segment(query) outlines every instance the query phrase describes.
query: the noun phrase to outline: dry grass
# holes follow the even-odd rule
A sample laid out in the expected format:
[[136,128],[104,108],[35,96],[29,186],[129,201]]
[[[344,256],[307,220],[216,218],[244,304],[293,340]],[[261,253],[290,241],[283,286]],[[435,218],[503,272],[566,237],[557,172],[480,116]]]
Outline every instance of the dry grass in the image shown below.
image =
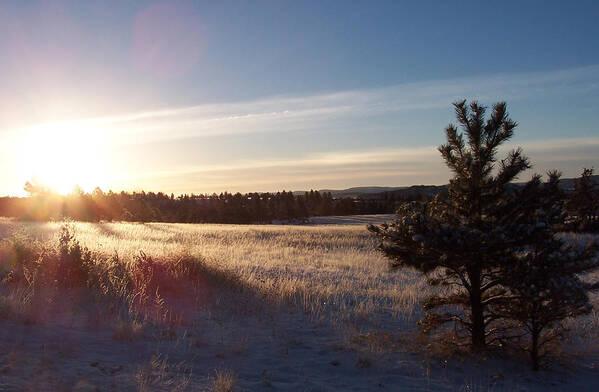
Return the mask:
[[139,368],[136,375],[137,388],[138,392],[153,391],[159,390],[162,391],[176,392],[185,390],[190,383],[191,375],[185,363],[170,364],[167,356],[155,355],[151,359],[147,364]]
[[[206,291],[209,286],[243,291],[267,302],[268,306],[288,305],[321,321],[331,322],[347,336],[347,346],[362,346],[362,351],[377,358],[400,342],[399,330],[404,334],[415,328],[421,313],[420,301],[431,289],[420,274],[408,270],[389,272],[384,258],[375,250],[376,240],[362,225],[327,226],[222,225],[107,223],[73,223],[72,228],[80,244],[94,255],[90,264],[88,285],[97,302],[105,302],[117,321],[112,324],[115,339],[130,341],[143,337],[146,323],[161,327],[168,336],[171,326],[181,323],[185,316],[170,306],[172,298],[193,299],[195,307],[202,307],[207,298]],[[6,271],[35,254],[49,255],[55,243],[62,223],[20,223],[9,220],[0,220],[0,234],[6,238],[13,238],[10,246],[0,246],[0,273],[6,278],[11,276]],[[40,279],[25,269],[22,274],[27,283],[17,286],[10,292],[0,293],[0,319],[10,317],[16,309],[27,309],[28,314],[36,314],[36,309],[49,309],[48,299],[60,297],[48,294],[49,288],[31,283]],[[599,322],[596,311],[589,316],[570,322],[575,336],[596,342]],[[231,351],[244,352],[249,344],[247,337],[241,337],[231,345]],[[587,241],[590,237],[565,236],[570,241]],[[236,303],[239,308],[247,310],[246,303]],[[242,295],[239,300],[247,300],[252,296]],[[595,295],[592,299],[596,305],[598,300]]]
[[235,391],[236,387],[236,376],[234,372],[230,370],[227,369],[223,370],[216,370],[214,376],[211,381],[209,391],[212,392],[231,392]]
[[[201,260],[203,266],[211,269],[211,278],[234,281],[230,283],[244,286],[280,303],[290,303],[311,315],[345,323],[369,321],[376,323],[378,319],[390,317],[408,324],[418,318],[419,304],[426,287],[424,280],[416,273],[409,271],[390,273],[383,258],[375,249],[375,239],[361,226],[323,226],[317,227],[237,225],[218,225],[107,223],[73,223],[77,241],[93,252],[104,255],[105,262],[115,255],[127,266],[153,263],[154,274],[167,269],[171,277],[177,274],[172,267],[182,260]],[[7,234],[20,231],[37,240],[42,247],[55,241],[61,223],[19,223],[6,220],[0,224],[0,232]],[[145,291],[139,289],[136,295],[146,302],[153,302],[157,283],[167,288],[175,283],[165,278],[160,282],[143,280],[152,278],[143,275],[143,268],[136,268],[142,274],[133,276],[133,285],[139,288],[146,284]],[[121,285],[108,282],[102,286],[107,292],[112,284],[113,296],[125,296]],[[101,275],[108,281],[111,274]]]
[[113,326],[113,339],[123,341],[132,341],[140,339],[144,336],[144,324],[141,322],[135,320],[131,321],[121,321],[123,320],[115,322]]

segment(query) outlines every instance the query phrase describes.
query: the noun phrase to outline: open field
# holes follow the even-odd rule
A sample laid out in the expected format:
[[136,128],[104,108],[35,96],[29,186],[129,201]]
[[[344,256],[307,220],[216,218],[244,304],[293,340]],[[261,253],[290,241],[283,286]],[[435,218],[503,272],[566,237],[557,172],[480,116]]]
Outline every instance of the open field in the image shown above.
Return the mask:
[[[353,224],[345,219],[335,226],[324,220],[322,225],[296,226],[254,225],[213,225],[102,223],[73,223],[71,229],[79,243],[92,251],[91,277],[100,282],[89,287],[58,287],[35,280],[26,268],[23,283],[3,283],[0,307],[1,330],[0,345],[0,390],[401,390],[591,390],[599,381],[599,363],[597,350],[599,319],[596,312],[572,325],[575,338],[566,347],[557,370],[532,375],[525,360],[466,356],[432,352],[417,331],[417,321],[423,315],[419,303],[429,290],[420,274],[410,271],[390,272],[383,257],[375,249],[376,242],[363,224],[382,218],[362,216]],[[1,238],[25,238],[24,243],[48,255],[56,242],[62,223],[19,223],[8,220],[0,222]],[[3,241],[2,268],[7,270],[7,240]],[[584,241],[591,238],[570,236],[573,241]]]
[[356,226],[372,224],[380,224],[393,219],[394,218],[394,214],[379,214],[377,215],[361,215],[339,216],[335,216],[313,217],[309,218],[309,224],[316,225],[349,225]]

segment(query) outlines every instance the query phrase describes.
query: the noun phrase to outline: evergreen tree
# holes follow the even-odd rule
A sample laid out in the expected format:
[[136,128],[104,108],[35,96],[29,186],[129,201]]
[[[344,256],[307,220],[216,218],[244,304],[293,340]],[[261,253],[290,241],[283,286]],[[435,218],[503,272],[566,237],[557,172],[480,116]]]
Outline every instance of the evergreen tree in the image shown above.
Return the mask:
[[332,196],[330,192],[325,192],[319,199],[320,204],[319,215],[323,216],[327,216],[332,214],[333,212],[333,200]]
[[524,170],[530,167],[528,160],[520,149],[512,150],[505,159],[497,163],[497,151],[500,145],[512,137],[516,123],[509,118],[505,103],[495,103],[491,117],[485,122],[485,107],[473,102],[468,106],[465,100],[454,104],[456,116],[463,133],[451,124],[446,129],[447,143],[438,147],[441,155],[454,175],[450,181],[447,197],[438,197],[431,203],[409,203],[402,206],[398,212],[398,219],[390,225],[370,226],[370,230],[377,234],[381,240],[380,248],[395,267],[412,267],[424,273],[440,272],[429,280],[429,284],[455,288],[430,297],[425,301],[424,306],[428,313],[421,323],[426,331],[447,322],[456,322],[469,334],[472,347],[476,350],[485,348],[488,338],[487,328],[497,317],[487,311],[502,294],[498,272],[500,266],[509,256],[509,247],[515,245],[509,231],[513,229],[509,217],[502,215],[508,184]]
[[594,170],[590,169],[584,168],[580,178],[575,181],[574,190],[568,201],[568,208],[574,216],[571,220],[571,228],[577,231],[599,231],[599,194],[595,189],[596,187],[591,178]]
[[296,197],[296,205],[295,209],[297,216],[298,217],[302,219],[309,217],[308,209],[306,205],[306,197],[301,195]]
[[521,246],[513,248],[513,254],[510,260],[504,264],[501,270],[501,284],[506,291],[500,300],[495,302],[492,311],[496,316],[516,321],[530,339],[524,348],[529,352],[534,370],[538,370],[547,344],[564,335],[563,320],[589,313],[591,309],[588,296],[588,291],[597,289],[599,285],[582,282],[580,276],[599,268],[599,260],[595,259],[596,244],[582,244],[566,243],[556,236],[553,228],[555,223],[563,220],[565,214],[561,201],[561,192],[558,185],[560,173],[550,171],[548,182],[542,184],[539,176],[535,176],[522,190],[516,193],[508,205],[517,224],[518,230],[513,234],[525,239]]

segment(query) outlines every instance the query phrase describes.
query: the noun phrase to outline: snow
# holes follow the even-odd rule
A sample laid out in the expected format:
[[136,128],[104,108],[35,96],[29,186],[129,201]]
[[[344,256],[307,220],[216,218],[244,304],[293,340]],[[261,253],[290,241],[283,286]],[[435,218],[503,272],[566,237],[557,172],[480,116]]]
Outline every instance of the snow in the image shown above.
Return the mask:
[[308,224],[313,225],[357,225],[380,224],[394,220],[397,216],[394,214],[373,214],[371,215],[361,215],[339,216],[332,216],[312,217],[308,219]]
[[[32,325],[5,320],[0,331],[1,365],[0,389],[8,391],[34,390],[38,391],[71,390],[136,390],[139,385],[139,376],[153,358],[164,359],[165,368],[155,368],[148,372],[150,390],[171,390],[180,383],[184,390],[194,390],[199,386],[209,386],[217,369],[231,369],[235,375],[239,390],[262,391],[282,390],[289,391],[337,391],[341,390],[364,391],[381,390],[404,391],[424,390],[437,391],[472,390],[569,391],[591,391],[599,382],[597,361],[579,366],[574,370],[543,371],[533,375],[526,363],[479,357],[464,357],[441,359],[426,357],[416,351],[399,351],[368,356],[355,353],[339,345],[339,338],[329,324],[310,321],[302,312],[287,309],[272,313],[252,312],[251,308],[231,313],[226,307],[206,309],[178,328],[175,338],[161,338],[157,331],[148,331],[143,338],[132,341],[113,340],[111,329],[102,324],[92,329],[85,320],[71,319]],[[228,297],[221,305],[238,298]]]

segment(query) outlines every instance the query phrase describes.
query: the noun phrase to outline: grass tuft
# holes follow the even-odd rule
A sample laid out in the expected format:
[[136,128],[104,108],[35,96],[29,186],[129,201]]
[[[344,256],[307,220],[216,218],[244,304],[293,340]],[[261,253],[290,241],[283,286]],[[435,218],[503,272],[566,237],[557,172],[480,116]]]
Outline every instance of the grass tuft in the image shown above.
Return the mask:
[[234,372],[228,369],[222,370],[216,370],[214,376],[211,381],[209,392],[232,392],[236,390],[237,378]]

